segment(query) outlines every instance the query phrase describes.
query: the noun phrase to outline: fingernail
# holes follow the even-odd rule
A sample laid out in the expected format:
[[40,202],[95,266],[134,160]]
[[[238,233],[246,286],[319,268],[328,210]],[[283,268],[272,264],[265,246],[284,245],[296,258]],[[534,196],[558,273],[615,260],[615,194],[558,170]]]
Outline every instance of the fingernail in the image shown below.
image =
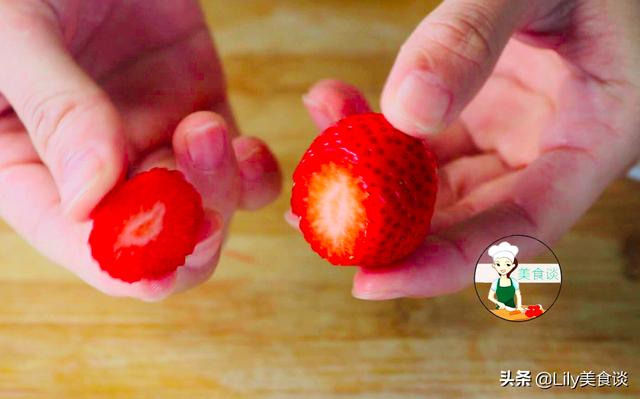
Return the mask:
[[227,150],[227,138],[226,129],[219,124],[214,123],[189,131],[186,135],[188,155],[192,164],[197,168],[203,170],[210,170],[214,169],[222,163]]
[[309,112],[312,119],[318,126],[322,128],[332,125],[338,118],[334,118],[334,116],[330,114],[329,110],[322,106],[319,102],[312,98],[308,95],[303,95],[302,100]]
[[296,229],[299,229],[300,218],[296,215],[293,213],[291,209],[288,209],[284,214],[284,218],[287,223],[292,227]]
[[260,160],[255,158],[260,153],[260,149],[256,148],[249,153],[242,156],[238,159],[238,164],[241,165],[241,169],[242,177],[247,181],[251,182],[259,180],[264,177],[265,173],[265,169],[263,164]]
[[251,182],[257,181],[264,178],[266,172],[273,168],[273,171],[277,172],[278,168],[276,162],[265,163],[265,158],[269,154],[265,154],[262,146],[258,145],[252,140],[249,138],[242,138],[233,142],[234,144],[237,162],[240,167],[240,172],[244,180]]
[[412,128],[414,133],[429,134],[440,131],[444,126],[444,120],[449,109],[452,97],[441,78],[434,74],[423,70],[415,70],[407,75],[400,85],[396,94],[395,102],[389,112],[388,117],[395,118]]
[[194,250],[185,260],[184,270],[188,269],[193,278],[193,272],[200,272],[211,271],[211,267],[215,267],[212,261],[218,254],[223,242],[225,229],[223,216],[214,210],[207,210],[198,243]]
[[395,291],[357,291],[353,290],[352,294],[355,298],[365,300],[387,300],[405,297],[402,293]]
[[354,277],[354,281],[352,289],[352,295],[356,298],[366,300],[386,300],[405,297],[407,296],[402,283],[398,276],[393,274],[389,275],[388,273],[378,274],[382,269],[377,269],[374,271],[368,271],[364,268],[361,268]]
[[96,151],[92,148],[88,148],[74,153],[65,161],[62,171],[62,179],[60,189],[61,200],[64,205],[65,212],[69,212],[84,196],[87,192],[91,190],[101,178],[103,170],[102,160],[97,155]]
[[201,241],[223,230],[224,226],[224,220],[221,214],[214,210],[207,210],[202,225],[201,230],[199,234],[199,240]]

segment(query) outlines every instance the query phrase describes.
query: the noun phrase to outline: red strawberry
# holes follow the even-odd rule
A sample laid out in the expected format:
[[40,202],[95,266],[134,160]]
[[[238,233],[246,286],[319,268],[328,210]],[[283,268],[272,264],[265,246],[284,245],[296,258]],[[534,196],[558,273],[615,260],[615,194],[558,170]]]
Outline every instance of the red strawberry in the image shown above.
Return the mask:
[[293,175],[294,183],[291,200],[292,212],[300,218],[300,227],[305,238],[319,255],[336,265],[353,265],[374,266],[387,264],[400,259],[414,251],[424,240],[428,232],[433,211],[437,187],[436,161],[426,144],[420,140],[404,134],[393,127],[381,114],[370,113],[350,116],[328,128],[316,138],[304,155]]
[[536,317],[542,314],[543,312],[540,305],[528,305],[526,312],[525,310],[525,315],[530,318],[535,317]]
[[204,214],[200,195],[191,184],[186,181],[180,172],[160,168],[156,168],[149,171],[141,173],[113,189],[92,212],[93,228],[89,240],[93,256],[98,262],[101,268],[113,277],[128,282],[134,282],[143,279],[159,279],[176,270],[178,266],[184,264],[185,257],[193,252],[203,222]]

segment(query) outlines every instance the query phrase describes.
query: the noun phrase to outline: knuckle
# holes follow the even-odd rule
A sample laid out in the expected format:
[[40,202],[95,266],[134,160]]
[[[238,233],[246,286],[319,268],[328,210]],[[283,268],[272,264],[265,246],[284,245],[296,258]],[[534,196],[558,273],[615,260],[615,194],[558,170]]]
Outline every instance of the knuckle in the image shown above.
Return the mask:
[[51,26],[50,24],[59,22],[57,11],[50,2],[46,1],[30,0],[17,1],[9,0],[0,0],[0,32],[9,31],[15,31],[19,32],[26,31],[30,31],[41,26]]
[[501,204],[497,212],[504,215],[505,220],[510,220],[514,222],[514,226],[518,226],[515,231],[523,232],[535,236],[539,234],[540,228],[537,215],[534,209],[525,205],[525,201],[522,201],[515,197],[509,197]]
[[68,129],[75,119],[82,115],[89,113],[102,103],[103,94],[91,95],[83,94],[68,90],[44,94],[40,93],[26,97],[22,105],[23,117],[36,148],[42,157],[47,159],[53,150],[61,144]]
[[443,15],[431,22],[433,29],[432,34],[429,39],[439,46],[470,63],[480,68],[497,56],[498,50],[493,40],[494,23],[489,11],[483,6],[479,4],[470,4],[462,10],[458,10],[455,15]]
[[44,95],[38,93],[26,97],[22,105],[23,115],[27,128],[30,132],[36,147],[41,151],[46,153],[51,143],[55,141],[55,135],[59,134],[60,128],[67,119],[72,115],[73,111],[78,105],[74,98],[74,96],[64,92],[57,92]]

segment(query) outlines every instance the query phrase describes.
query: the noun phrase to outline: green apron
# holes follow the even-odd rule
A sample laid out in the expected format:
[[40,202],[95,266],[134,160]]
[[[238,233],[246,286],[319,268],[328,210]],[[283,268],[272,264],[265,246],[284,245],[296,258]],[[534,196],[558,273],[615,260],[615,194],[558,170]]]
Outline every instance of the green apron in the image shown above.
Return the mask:
[[[500,287],[500,277],[497,282],[496,293],[497,300],[502,303],[509,307],[515,308],[516,306],[514,300],[515,293],[515,289],[512,282],[509,277],[510,285],[506,287]],[[500,309],[499,308],[496,304],[496,309]]]

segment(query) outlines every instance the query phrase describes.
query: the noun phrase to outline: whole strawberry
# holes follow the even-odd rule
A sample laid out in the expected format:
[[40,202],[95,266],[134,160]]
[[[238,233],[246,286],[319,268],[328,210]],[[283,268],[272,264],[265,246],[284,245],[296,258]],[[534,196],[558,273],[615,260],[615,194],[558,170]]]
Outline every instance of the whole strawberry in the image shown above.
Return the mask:
[[158,168],[141,173],[113,189],[92,212],[93,226],[89,241],[93,257],[104,271],[113,277],[128,282],[134,282],[143,279],[159,279],[174,271],[185,262],[185,257],[193,252],[203,222],[204,214],[200,195],[191,184],[186,181],[181,172]]
[[293,176],[294,182],[291,201],[292,212],[300,218],[299,226],[305,238],[319,255],[336,265],[351,265],[374,266],[387,264],[405,257],[416,249],[424,240],[428,233],[437,191],[437,168],[435,159],[425,142],[398,131],[381,114],[369,113],[350,116],[328,128],[314,140],[297,167]]

